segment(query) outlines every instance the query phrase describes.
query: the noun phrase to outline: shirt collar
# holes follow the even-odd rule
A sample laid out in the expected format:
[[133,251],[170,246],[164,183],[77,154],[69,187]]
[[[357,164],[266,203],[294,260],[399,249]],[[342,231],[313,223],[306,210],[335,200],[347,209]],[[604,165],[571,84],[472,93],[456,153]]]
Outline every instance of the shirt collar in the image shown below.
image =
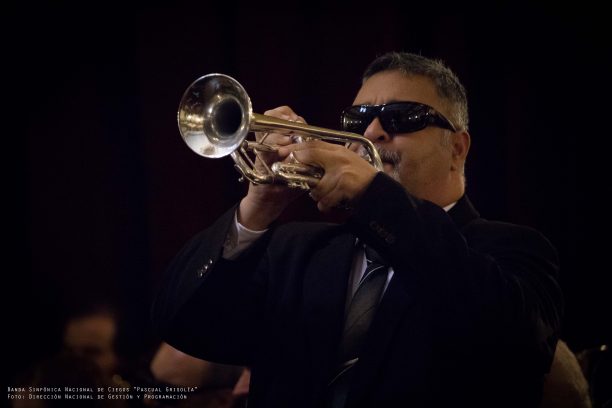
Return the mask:
[[457,204],[457,201],[456,201],[452,203],[444,207],[443,206],[444,211],[446,211],[447,212]]

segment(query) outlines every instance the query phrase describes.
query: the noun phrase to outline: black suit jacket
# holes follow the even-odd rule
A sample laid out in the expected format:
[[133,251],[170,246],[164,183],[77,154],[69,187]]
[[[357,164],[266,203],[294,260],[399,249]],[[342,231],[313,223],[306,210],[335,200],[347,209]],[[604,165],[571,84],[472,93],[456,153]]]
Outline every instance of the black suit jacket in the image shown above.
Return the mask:
[[222,245],[233,219],[234,207],[209,228],[191,240],[174,259],[153,309],[153,320],[165,340],[185,352],[212,361],[251,366],[252,372],[249,407],[317,407],[330,378],[341,333],[349,273],[357,238],[381,252],[396,271],[377,311],[355,372],[347,403],[349,407],[440,406],[538,406],[544,374],[549,370],[559,330],[562,298],[556,279],[558,266],[556,251],[540,233],[526,227],[483,220],[464,196],[448,213],[432,203],[415,199],[397,183],[381,172],[366,190],[352,218],[343,225],[316,223],[292,223],[272,228],[235,261],[221,259]]

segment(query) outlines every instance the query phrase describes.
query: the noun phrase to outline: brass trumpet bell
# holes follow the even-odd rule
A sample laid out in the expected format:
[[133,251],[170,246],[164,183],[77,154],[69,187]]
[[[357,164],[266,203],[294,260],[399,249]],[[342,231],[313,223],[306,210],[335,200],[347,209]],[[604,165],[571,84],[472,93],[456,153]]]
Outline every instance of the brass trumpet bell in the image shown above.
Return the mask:
[[383,169],[381,160],[373,144],[365,137],[352,133],[328,129],[280,119],[252,112],[252,106],[249,96],[239,82],[225,74],[213,73],[199,78],[190,85],[181,99],[177,115],[179,130],[184,141],[195,153],[208,158],[218,158],[230,155],[234,160],[236,169],[248,180],[256,184],[284,183],[291,187],[301,188],[307,190],[316,184],[323,174],[323,169],[295,162],[277,162],[269,166],[262,159],[256,167],[257,159],[262,152],[276,151],[276,146],[267,145],[264,141],[248,140],[247,136],[252,132],[272,132],[285,134],[293,137],[298,141],[317,139],[329,142],[341,143],[347,146],[356,142],[362,145],[362,157],[379,170]]

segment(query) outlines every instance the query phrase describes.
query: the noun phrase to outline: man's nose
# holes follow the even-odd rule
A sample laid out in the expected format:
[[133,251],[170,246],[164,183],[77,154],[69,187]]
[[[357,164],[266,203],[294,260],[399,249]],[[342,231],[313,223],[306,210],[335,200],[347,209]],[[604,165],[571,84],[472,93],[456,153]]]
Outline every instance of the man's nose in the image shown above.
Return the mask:
[[384,130],[380,121],[377,116],[370,124],[366,129],[364,136],[374,143],[383,143],[391,141],[391,136]]

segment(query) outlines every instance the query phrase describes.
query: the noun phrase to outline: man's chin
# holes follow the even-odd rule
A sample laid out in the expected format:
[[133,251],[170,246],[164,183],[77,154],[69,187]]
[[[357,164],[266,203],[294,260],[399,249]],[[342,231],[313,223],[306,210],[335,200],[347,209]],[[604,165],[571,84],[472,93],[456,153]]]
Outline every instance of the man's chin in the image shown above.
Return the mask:
[[383,162],[383,171],[389,176],[396,181],[401,183],[400,178],[398,165],[386,162]]

